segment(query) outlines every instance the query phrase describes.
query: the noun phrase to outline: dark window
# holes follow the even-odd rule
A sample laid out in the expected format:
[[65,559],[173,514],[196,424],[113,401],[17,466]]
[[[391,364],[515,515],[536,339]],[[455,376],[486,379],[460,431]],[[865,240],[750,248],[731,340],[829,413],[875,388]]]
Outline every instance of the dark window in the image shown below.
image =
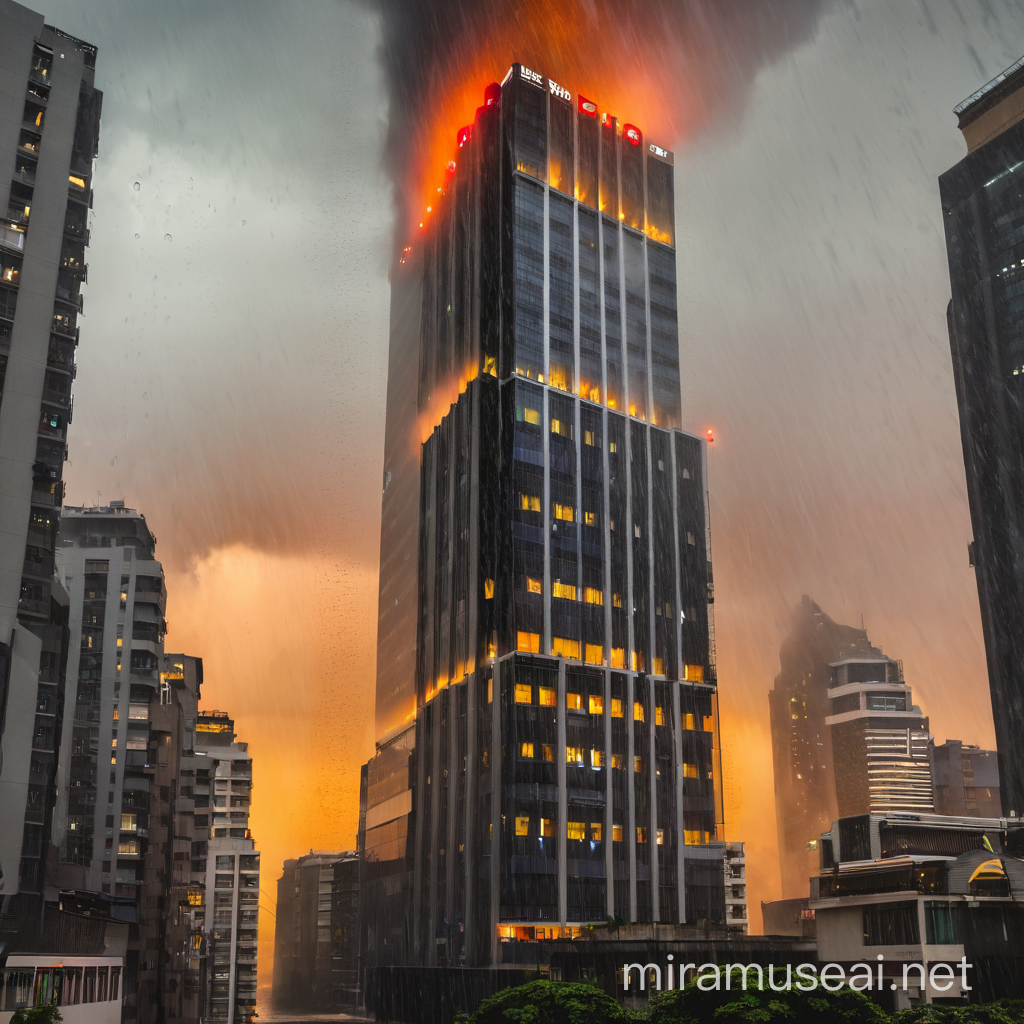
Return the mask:
[[959,920],[956,906],[952,903],[941,901],[925,901],[926,943],[933,944],[956,945],[961,943]]
[[889,945],[912,945],[920,942],[916,905],[914,901],[897,903],[867,906],[863,910],[864,944],[868,946]]
[[576,194],[580,202],[594,208],[598,207],[598,161],[599,139],[599,122],[596,115],[592,117],[581,112],[577,119],[578,159],[578,175]]
[[550,128],[549,181],[551,187],[570,195],[574,195],[573,110],[572,105],[552,95],[549,108]]
[[673,170],[672,165],[648,154],[647,161],[647,232],[650,237],[669,246],[674,245],[674,203]]
[[604,270],[605,340],[607,383],[607,403],[609,408],[620,409],[624,407],[621,311],[621,287],[619,267],[619,243],[620,233],[617,223],[607,218],[602,218]]
[[651,342],[653,410],[653,421],[659,425],[674,428],[680,425],[680,382],[676,290],[676,264],[674,251],[650,243],[647,247],[650,293]]
[[616,118],[603,114],[600,132],[600,190],[599,209],[617,220],[619,214],[618,177],[618,157],[616,141]]
[[519,81],[514,91],[514,155],[516,170],[544,181],[547,162],[546,117],[547,94],[536,86]]
[[624,261],[626,296],[627,364],[628,376],[627,380],[629,415],[647,419],[647,337],[646,296],[644,262],[644,249],[642,240],[628,232],[624,232]]
[[626,131],[633,130],[627,127],[620,138],[621,142],[621,218],[626,226],[643,231],[645,226],[644,219],[643,184],[643,145],[633,143]]
[[602,376],[600,319],[600,306],[598,294],[598,232],[596,215],[581,208],[578,211],[578,226],[579,234],[578,247],[580,379],[579,393],[583,397],[595,402],[602,402],[601,382]]
[[516,270],[515,331],[516,372],[532,379],[540,379],[544,374],[543,313],[544,270],[543,221],[544,196],[543,189],[518,179],[515,183],[515,266]]

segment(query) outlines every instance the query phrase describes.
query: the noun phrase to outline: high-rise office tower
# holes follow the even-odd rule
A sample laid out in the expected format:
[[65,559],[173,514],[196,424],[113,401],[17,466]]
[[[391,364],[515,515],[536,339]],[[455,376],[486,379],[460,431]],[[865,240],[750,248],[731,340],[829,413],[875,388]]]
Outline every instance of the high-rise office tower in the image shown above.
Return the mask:
[[185,855],[191,848],[190,803],[181,797],[182,772],[191,751],[200,676],[164,661],[166,591],[162,567],[155,557],[155,540],[142,514],[116,501],[105,507],[64,507],[55,558],[58,576],[70,599],[70,646],[63,699],[66,710],[62,729],[53,839],[58,848],[53,883],[63,888],[90,891],[129,901],[131,918],[138,925],[130,937],[125,982],[125,1020],[157,1020],[169,970],[188,970],[181,958],[162,956],[176,917],[168,906],[171,889],[178,885],[182,900],[189,880]]
[[807,896],[808,878],[818,870],[818,853],[808,844],[816,844],[821,832],[838,816],[830,730],[825,721],[831,710],[828,691],[832,681],[831,663],[841,657],[873,652],[865,631],[833,622],[806,594],[792,614],[791,629],[780,650],[780,671],[769,694],[778,839],[784,899]]
[[968,155],[939,177],[952,295],[947,315],[973,533],[970,550],[978,587],[997,746],[1003,812],[1024,815],[1024,750],[1019,740],[1024,731],[1024,241],[1024,57],[954,109],[968,146]]
[[1001,817],[1001,806],[997,755],[995,751],[985,750],[958,740],[947,739],[942,745],[933,743],[929,746],[935,813],[950,816]]
[[45,24],[42,16],[10,1],[0,7],[0,188],[5,193],[0,224],[0,751],[0,894],[3,898],[0,931],[19,918],[19,908],[41,898],[52,821],[54,780],[62,711],[59,691],[67,650],[67,604],[59,585],[53,584],[54,552],[62,494],[61,476],[66,449],[81,283],[85,276],[84,252],[102,94],[93,87],[96,48]]
[[913,703],[911,688],[904,681],[901,663],[885,656],[876,649],[868,654],[849,654],[831,665],[830,714],[825,720],[830,732],[836,798],[840,817],[872,813],[932,813],[933,805],[928,720]]
[[358,951],[357,930],[359,860],[354,852],[327,853],[311,852],[299,858],[286,860],[277,887],[274,954],[273,1001],[275,1010],[333,1011],[355,1005],[358,993],[357,970]]
[[456,154],[420,228],[394,268],[383,498],[377,708],[378,753],[365,772],[360,834],[368,963],[497,964],[513,953],[503,940],[552,938],[614,914],[628,921],[724,921],[722,823],[704,440],[681,430],[672,154],[582,96],[518,63],[503,82],[488,87],[473,124],[458,131]]
[[257,943],[260,859],[249,826],[252,779],[252,759],[245,742],[236,742],[233,720],[223,711],[200,712],[196,724],[196,768],[194,798],[196,835],[208,833],[204,858],[193,861],[192,882],[204,890],[204,906],[193,911],[195,922],[202,925],[206,966],[204,1020],[227,1024],[250,1024],[256,1014]]

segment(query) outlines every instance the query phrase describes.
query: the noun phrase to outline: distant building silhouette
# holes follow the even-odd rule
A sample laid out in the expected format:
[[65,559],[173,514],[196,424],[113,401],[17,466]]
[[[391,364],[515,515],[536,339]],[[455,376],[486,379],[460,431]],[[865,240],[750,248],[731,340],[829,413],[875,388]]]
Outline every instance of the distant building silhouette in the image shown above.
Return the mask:
[[981,749],[958,740],[947,740],[942,746],[932,743],[929,748],[932,772],[935,811],[939,814],[956,816],[1001,817],[1000,784],[996,752]]
[[831,684],[831,664],[843,657],[874,654],[864,630],[835,623],[805,594],[793,614],[791,632],[780,649],[780,669],[769,697],[770,705],[778,838],[784,899],[807,896],[809,876],[817,870],[818,858],[813,843],[838,815],[830,732],[825,720],[831,711],[828,691]]

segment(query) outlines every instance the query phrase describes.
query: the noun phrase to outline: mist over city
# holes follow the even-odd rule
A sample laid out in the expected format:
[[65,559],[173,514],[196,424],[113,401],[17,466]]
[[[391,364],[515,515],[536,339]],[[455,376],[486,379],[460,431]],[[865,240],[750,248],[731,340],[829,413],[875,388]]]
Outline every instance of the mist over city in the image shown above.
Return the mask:
[[0,0],[0,158],[8,164],[0,238],[0,1024],[180,1024],[369,1020],[422,1024],[596,1021],[1024,1021],[1024,755],[1024,543],[1021,410],[1024,379],[1024,11],[1013,0],[573,0],[569,3],[363,0],[146,5],[107,0],[27,6]]

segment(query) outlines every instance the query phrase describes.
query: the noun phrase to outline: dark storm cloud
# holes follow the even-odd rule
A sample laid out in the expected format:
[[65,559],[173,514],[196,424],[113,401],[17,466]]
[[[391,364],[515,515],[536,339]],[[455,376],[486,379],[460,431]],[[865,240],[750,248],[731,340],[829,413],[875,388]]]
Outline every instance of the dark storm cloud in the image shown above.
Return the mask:
[[407,198],[401,186],[410,170],[417,172],[418,147],[431,127],[439,98],[478,67],[480,54],[493,57],[492,75],[499,76],[514,59],[539,67],[582,90],[600,76],[626,82],[630,77],[660,85],[663,125],[682,134],[742,110],[758,72],[812,37],[823,13],[838,0],[574,0],[569,4],[510,0],[362,0],[382,14],[381,59],[391,102],[384,159],[397,184],[396,199],[399,215]]

